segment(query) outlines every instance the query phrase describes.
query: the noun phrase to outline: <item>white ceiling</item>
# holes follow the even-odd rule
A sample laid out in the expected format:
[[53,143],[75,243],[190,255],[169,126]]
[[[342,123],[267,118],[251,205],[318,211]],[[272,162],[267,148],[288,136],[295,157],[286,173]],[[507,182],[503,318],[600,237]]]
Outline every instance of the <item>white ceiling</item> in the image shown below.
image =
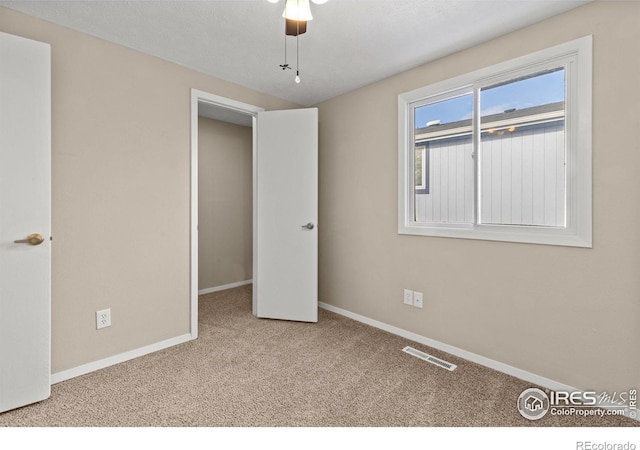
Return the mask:
[[310,4],[314,19],[308,23],[308,32],[299,38],[301,83],[295,85],[295,38],[287,37],[288,62],[294,69],[283,71],[279,66],[284,61],[284,0],[275,5],[265,0],[158,1],[0,1],[1,5],[144,52],[223,79],[306,106],[312,105],[371,83],[590,2],[591,0],[331,0],[323,5]]

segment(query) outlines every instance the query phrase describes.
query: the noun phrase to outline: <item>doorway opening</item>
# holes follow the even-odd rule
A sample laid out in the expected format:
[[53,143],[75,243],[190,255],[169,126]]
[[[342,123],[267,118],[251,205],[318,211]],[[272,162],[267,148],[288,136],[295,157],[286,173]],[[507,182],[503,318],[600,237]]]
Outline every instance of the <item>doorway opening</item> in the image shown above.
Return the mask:
[[199,134],[198,138],[199,218],[198,222],[199,252],[199,296],[252,283],[252,128],[251,117],[231,117],[230,121],[219,118],[219,108],[200,103],[198,120]]
[[[198,90],[191,90],[191,237],[190,330],[192,340],[198,337],[198,295],[253,282],[253,276],[256,272],[255,243],[256,173],[255,169],[256,149],[256,114],[265,109]],[[207,167],[217,171],[199,178],[199,172],[203,174],[200,159]],[[200,250],[205,252],[215,246],[222,247],[222,253],[201,255]],[[227,158],[234,167],[211,167]],[[222,192],[213,192],[202,187],[213,184],[223,188]],[[227,262],[222,261],[225,250],[234,254]],[[254,289],[252,309],[255,315],[256,304]],[[224,236],[216,235],[216,231],[224,231]],[[241,248],[232,248],[234,241]],[[225,141],[231,148],[224,149]],[[225,187],[225,179],[230,182]],[[239,279],[231,282],[234,277]]]

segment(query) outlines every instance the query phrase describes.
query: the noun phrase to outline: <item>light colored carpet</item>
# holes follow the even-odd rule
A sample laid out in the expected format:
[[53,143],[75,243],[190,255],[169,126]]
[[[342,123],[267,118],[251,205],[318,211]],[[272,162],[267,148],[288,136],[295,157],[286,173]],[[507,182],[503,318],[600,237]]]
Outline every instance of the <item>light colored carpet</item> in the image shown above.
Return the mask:
[[[199,339],[54,385],[50,399],[0,415],[0,426],[190,426],[320,426],[324,427],[401,426],[565,426],[639,426],[638,422],[618,417],[546,417],[534,423],[522,418],[516,408],[516,400],[528,383],[443,353],[323,310],[316,324],[257,319],[251,315],[251,285],[200,297]],[[459,365],[453,373],[403,353],[401,349],[407,344]]]

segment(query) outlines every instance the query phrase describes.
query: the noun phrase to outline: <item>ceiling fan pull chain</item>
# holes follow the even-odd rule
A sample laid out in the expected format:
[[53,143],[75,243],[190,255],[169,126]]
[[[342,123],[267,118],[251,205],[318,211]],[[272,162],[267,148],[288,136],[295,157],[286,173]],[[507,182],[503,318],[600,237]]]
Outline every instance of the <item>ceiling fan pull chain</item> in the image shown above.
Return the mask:
[[299,21],[298,23],[298,32],[296,36],[296,76],[294,81],[299,84],[301,80],[299,74],[299,25]]

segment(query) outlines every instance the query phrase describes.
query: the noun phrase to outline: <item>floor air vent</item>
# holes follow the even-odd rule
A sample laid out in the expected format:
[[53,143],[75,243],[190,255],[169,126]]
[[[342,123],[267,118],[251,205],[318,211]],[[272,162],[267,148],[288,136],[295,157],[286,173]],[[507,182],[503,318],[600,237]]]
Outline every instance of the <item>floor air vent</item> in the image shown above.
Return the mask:
[[402,351],[416,357],[446,369],[452,371],[456,369],[457,365],[450,363],[440,359],[434,357],[428,354],[408,346],[402,350]]

